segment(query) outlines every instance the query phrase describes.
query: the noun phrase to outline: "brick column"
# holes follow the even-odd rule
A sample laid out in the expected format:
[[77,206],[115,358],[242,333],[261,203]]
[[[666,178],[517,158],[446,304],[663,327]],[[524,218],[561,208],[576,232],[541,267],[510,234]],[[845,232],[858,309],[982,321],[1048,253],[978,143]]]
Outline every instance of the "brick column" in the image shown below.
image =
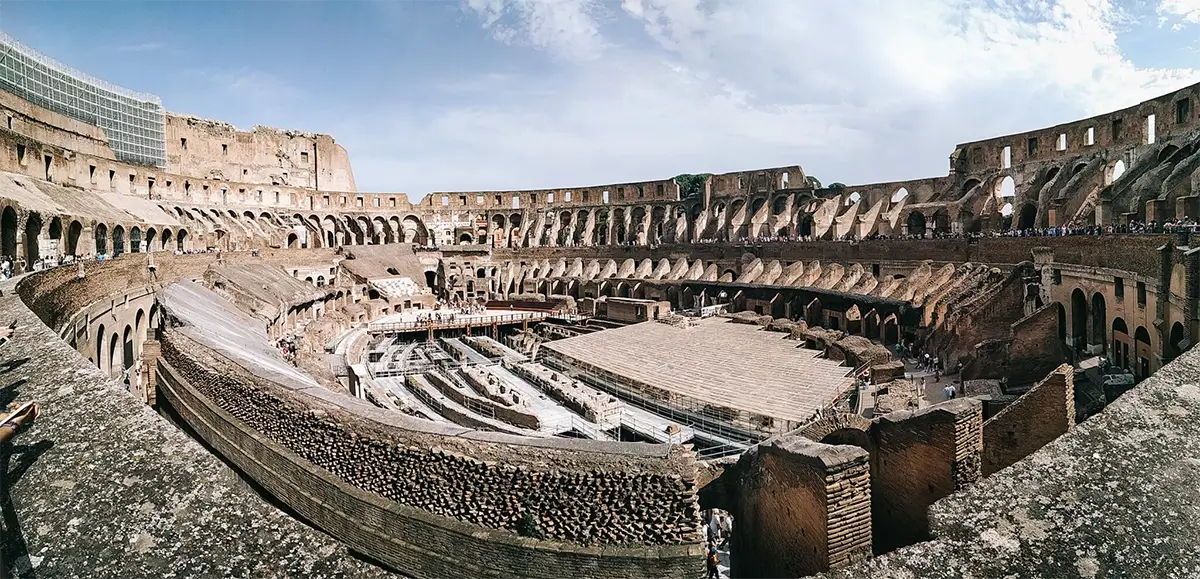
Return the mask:
[[733,577],[790,577],[805,576],[845,566],[869,557],[872,543],[869,454],[856,446],[835,446],[814,442],[800,435],[771,439],[743,455],[737,465],[736,492],[731,493],[731,508],[737,529],[732,538],[733,557],[731,571]]

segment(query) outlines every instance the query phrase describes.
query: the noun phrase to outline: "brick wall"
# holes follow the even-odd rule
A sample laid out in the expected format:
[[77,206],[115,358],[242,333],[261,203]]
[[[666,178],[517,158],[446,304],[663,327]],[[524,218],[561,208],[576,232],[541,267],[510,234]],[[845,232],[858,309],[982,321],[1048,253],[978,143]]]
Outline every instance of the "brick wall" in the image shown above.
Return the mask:
[[772,439],[743,455],[737,466],[737,491],[728,496],[738,530],[732,537],[732,550],[738,554],[732,561],[731,574],[737,577],[793,577],[810,575],[859,561],[870,555],[871,543],[870,513],[871,501],[868,452],[856,447],[824,445],[796,435]]
[[1073,368],[1065,364],[1060,366],[1032,389],[983,424],[983,452],[982,475],[988,476],[1020,460],[1068,431],[1075,421]]
[[978,480],[980,467],[982,408],[978,400],[960,398],[914,412],[903,411],[891,413],[876,419],[870,431],[872,445],[871,466],[872,517],[875,553],[882,553],[929,538],[928,507],[934,502]]
[[[660,457],[626,445],[604,446],[608,452],[581,452],[588,441],[534,441],[455,428],[444,434],[429,422],[426,431],[389,428],[379,420],[406,421],[401,417],[363,417],[374,409],[340,407],[357,403],[319,389],[294,390],[253,376],[176,330],[169,330],[163,340],[162,395],[201,437],[274,495],[325,530],[359,550],[418,577],[472,576],[577,577],[690,577],[702,571],[694,454],[677,447]],[[534,521],[535,534],[523,520]]]

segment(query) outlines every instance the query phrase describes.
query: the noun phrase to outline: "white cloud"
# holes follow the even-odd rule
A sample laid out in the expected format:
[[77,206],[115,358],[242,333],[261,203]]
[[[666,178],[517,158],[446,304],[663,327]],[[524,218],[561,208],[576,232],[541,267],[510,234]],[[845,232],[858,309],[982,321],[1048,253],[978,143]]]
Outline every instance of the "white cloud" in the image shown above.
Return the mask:
[[525,42],[564,58],[582,61],[592,60],[602,55],[605,45],[595,18],[602,12],[602,6],[595,0],[465,0],[466,7],[483,17],[483,26],[492,31],[497,40],[508,43]]
[[408,115],[377,111],[370,126],[346,126],[334,134],[349,147],[359,185],[366,188],[404,187],[418,196],[428,190],[581,186],[666,177],[681,172],[720,172],[799,163],[826,182],[862,183],[944,175],[954,144],[1058,123],[1127,106],[1200,80],[1198,70],[1138,68],[1121,54],[1116,31],[1129,17],[1108,0],[899,2],[892,0],[846,0],[817,3],[788,0],[625,0],[614,9],[589,0],[466,0],[466,5],[499,40],[542,50],[559,62],[553,75],[506,75],[486,80],[504,99],[489,99],[484,92],[473,104]]
[[1183,23],[1200,24],[1200,0],[1160,0],[1158,7],[1158,12],[1161,18],[1160,25],[1170,20],[1177,20],[1173,26],[1174,31],[1183,29]]

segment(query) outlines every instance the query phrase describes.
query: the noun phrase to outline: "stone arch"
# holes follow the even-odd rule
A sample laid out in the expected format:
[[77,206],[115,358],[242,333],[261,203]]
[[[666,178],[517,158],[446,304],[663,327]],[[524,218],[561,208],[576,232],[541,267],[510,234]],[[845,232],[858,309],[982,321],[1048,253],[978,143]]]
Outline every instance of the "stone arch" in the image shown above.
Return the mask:
[[1095,292],[1092,297],[1089,315],[1089,324],[1090,328],[1089,339],[1089,345],[1101,347],[1101,353],[1107,353],[1107,329],[1108,331],[1106,304],[1104,297],[1101,293]]
[[1112,345],[1111,343],[1112,359],[1115,365],[1128,370],[1132,368],[1132,337],[1129,332],[1127,325],[1123,318],[1119,317],[1114,317],[1111,326]]
[[1168,341],[1164,349],[1164,363],[1173,360],[1187,350],[1190,345],[1190,341],[1185,326],[1179,322],[1175,322],[1171,327],[1169,334]]
[[1126,171],[1126,166],[1123,160],[1118,160],[1112,165],[1111,173],[1110,182],[1116,182]]
[[104,324],[100,324],[98,327],[95,340],[96,354],[95,360],[97,367],[103,370],[107,370],[108,364],[105,355],[105,328]]
[[909,194],[908,190],[904,187],[900,187],[891,197],[891,203],[898,203],[902,201],[907,198]]
[[971,178],[964,183],[960,193],[963,195],[967,194],[974,188],[981,185],[981,181],[975,178]]
[[1017,229],[1021,230],[1025,230],[1034,228],[1036,224],[1037,208],[1032,202],[1021,205],[1016,219]]
[[169,251],[172,249],[170,245],[173,240],[173,234],[170,228],[164,228],[160,240],[162,249],[165,251]]
[[1168,144],[1159,152],[1157,159],[1159,163],[1164,163],[1170,161],[1172,157],[1179,149],[1176,145]]
[[1075,288],[1071,295],[1070,330],[1070,337],[1072,345],[1078,348],[1082,348],[1086,342],[1087,334],[1088,301],[1085,294],[1080,288]]
[[1144,326],[1138,326],[1135,331],[1134,337],[1135,349],[1134,358],[1136,362],[1134,365],[1134,374],[1140,378],[1148,377],[1150,373],[1150,361],[1152,349],[1152,343],[1149,333]]
[[108,253],[108,230],[106,225],[102,223],[96,225],[95,230],[95,247],[97,255]]
[[180,229],[176,237],[176,247],[178,251],[183,251],[187,248],[185,244],[188,236],[188,232],[184,229]]
[[16,211],[10,206],[4,208],[2,214],[0,214],[0,256],[17,258],[16,251],[17,242],[18,220]]
[[923,236],[926,231],[926,219],[923,213],[919,211],[913,211],[908,215],[907,222],[907,233],[911,235]]
[[999,181],[996,190],[996,197],[1000,200],[1008,198],[1016,197],[1017,194],[1015,186],[1015,182],[1012,176],[1008,175]]
[[121,225],[116,225],[112,231],[112,253],[114,258],[124,253],[126,249],[125,244],[125,228]]
[[155,249],[155,244],[158,240],[157,239],[157,234],[156,229],[152,227],[148,227],[146,231],[145,241],[146,247],[147,252],[153,252]]
[[33,265],[40,257],[40,253],[39,240],[43,226],[43,222],[40,213],[35,212],[31,212],[27,218],[24,233],[25,247],[26,271],[32,270]]
[[286,248],[290,249],[294,249],[298,247],[298,243],[299,239],[296,233],[293,232],[288,234],[286,241]]
[[130,231],[129,247],[130,253],[138,253],[141,251],[142,237],[142,233],[140,227],[134,226]]
[[65,253],[68,255],[78,255],[78,242],[83,230],[82,223],[77,220],[72,220],[68,228],[66,242]]
[[104,369],[110,377],[114,377],[118,376],[122,368],[121,363],[122,362],[121,337],[117,331],[113,331],[109,339],[108,350],[108,354],[109,366]]
[[803,428],[800,433],[811,440],[828,444],[851,444],[869,450],[869,438],[868,434],[872,423],[868,419],[857,414],[845,412],[833,412],[823,416]]

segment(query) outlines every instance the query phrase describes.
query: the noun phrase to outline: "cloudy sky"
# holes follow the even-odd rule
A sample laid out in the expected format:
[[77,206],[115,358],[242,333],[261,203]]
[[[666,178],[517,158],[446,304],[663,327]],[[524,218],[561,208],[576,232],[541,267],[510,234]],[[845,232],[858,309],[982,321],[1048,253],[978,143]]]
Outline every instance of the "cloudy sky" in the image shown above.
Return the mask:
[[1200,0],[946,0],[385,0],[381,1],[141,2],[0,2],[0,28],[43,53],[119,85],[161,95],[167,110],[226,120],[244,129],[259,124],[332,134],[350,153],[360,191],[405,191],[417,197],[428,191],[567,187],[662,178],[685,172],[720,172],[796,164],[824,181],[854,184],[944,175],[955,144],[1050,125],[1120,108],[1200,81]]

